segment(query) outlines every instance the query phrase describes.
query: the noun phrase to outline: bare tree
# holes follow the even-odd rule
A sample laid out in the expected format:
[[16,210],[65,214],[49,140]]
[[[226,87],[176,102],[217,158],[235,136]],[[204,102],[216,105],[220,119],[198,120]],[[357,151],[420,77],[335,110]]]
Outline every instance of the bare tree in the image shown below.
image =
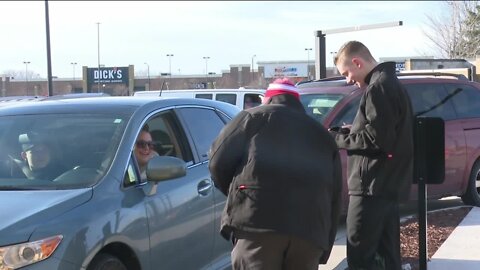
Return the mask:
[[469,58],[475,58],[476,56],[480,56],[480,7],[478,5],[467,11],[466,17],[464,23],[464,35],[461,43],[461,47],[464,57]]
[[25,70],[6,70],[1,73],[0,74],[4,74],[8,77],[18,80],[25,80],[28,76],[28,79],[36,79],[41,78],[39,77],[41,76],[32,70],[28,70],[27,74]]
[[456,58],[475,57],[475,53],[471,50],[478,50],[478,28],[474,28],[479,26],[479,10],[478,1],[444,1],[444,3],[447,7],[449,14],[441,16],[427,15],[428,20],[427,25],[430,29],[429,31],[424,31],[424,33],[438,51],[442,57],[451,59]]
[[26,74],[25,71],[17,70],[6,70],[2,73],[4,74],[12,79],[24,79],[26,78]]

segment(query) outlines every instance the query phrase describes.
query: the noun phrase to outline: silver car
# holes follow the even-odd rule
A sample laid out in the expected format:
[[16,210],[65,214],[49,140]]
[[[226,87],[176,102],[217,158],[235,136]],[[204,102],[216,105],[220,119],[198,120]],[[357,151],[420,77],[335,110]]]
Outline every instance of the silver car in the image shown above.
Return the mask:
[[[0,269],[78,270],[123,269],[230,269],[231,244],[219,235],[219,220],[226,197],[214,187],[208,171],[207,150],[223,126],[238,113],[239,109],[227,103],[200,99],[158,99],[131,97],[88,97],[46,100],[0,107]],[[133,150],[137,136],[145,124],[149,125],[153,140],[168,154],[152,157],[147,166],[147,180],[142,180]],[[46,143],[50,152],[49,167],[40,173],[27,173],[25,162],[32,150],[32,144]],[[38,147],[36,151],[47,151]]]

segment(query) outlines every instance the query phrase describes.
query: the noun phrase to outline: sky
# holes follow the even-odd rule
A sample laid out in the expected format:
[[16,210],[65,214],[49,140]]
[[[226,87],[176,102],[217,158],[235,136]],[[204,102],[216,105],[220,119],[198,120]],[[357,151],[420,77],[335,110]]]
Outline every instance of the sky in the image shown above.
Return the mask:
[[[332,61],[327,60],[341,45],[350,40],[359,40],[368,47],[375,58],[389,57],[438,56],[432,43],[425,35],[425,31],[430,31],[427,16],[439,16],[445,9],[445,1],[48,1],[52,75],[62,78],[80,77],[82,66],[97,67],[99,57],[100,64],[109,67],[135,65],[135,75],[157,75],[170,72],[174,75],[205,74],[205,70],[219,74],[233,65],[243,64],[250,65],[254,60],[254,69],[261,61],[315,61],[315,32],[343,28],[401,21],[404,25],[392,27],[326,35],[327,66],[332,66]],[[0,1],[0,74],[16,71],[23,74],[27,71],[35,77],[47,78],[47,61],[45,1]],[[314,48],[310,52],[305,48]]]

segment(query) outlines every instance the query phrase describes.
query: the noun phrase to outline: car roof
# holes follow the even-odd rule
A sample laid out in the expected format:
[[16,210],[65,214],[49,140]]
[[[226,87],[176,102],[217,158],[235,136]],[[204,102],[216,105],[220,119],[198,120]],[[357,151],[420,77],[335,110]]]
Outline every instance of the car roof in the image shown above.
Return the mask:
[[17,101],[34,100],[44,98],[41,96],[7,96],[5,97],[0,97],[0,102],[12,102]]
[[109,113],[132,114],[141,108],[152,111],[156,109],[177,106],[184,106],[188,105],[213,107],[231,113],[240,110],[233,105],[223,102],[204,99],[184,98],[158,99],[153,99],[148,97],[116,96],[104,96],[100,97],[68,98],[62,99],[58,98],[52,99],[43,99],[36,102],[20,102],[16,105],[0,107],[0,115],[25,114],[54,113]]
[[217,89],[185,89],[163,90],[152,90],[138,91],[134,92],[133,96],[153,96],[164,97],[164,93],[167,97],[170,94],[189,93],[206,94],[217,93],[215,94],[230,93],[240,94],[242,93],[249,94],[253,93],[258,94],[263,94],[267,91],[264,89],[240,88],[238,89],[221,89],[215,88]]
[[0,107],[18,104],[27,102],[36,101],[43,99],[45,97],[39,96],[8,96],[6,97],[0,97]]
[[326,93],[347,95],[359,89],[356,85],[348,84],[345,77],[333,77],[319,80],[303,82],[297,84],[297,88],[300,95],[305,94],[322,93]]
[[[358,86],[353,84],[348,84],[344,76],[340,76],[338,77],[331,77],[319,80],[299,82],[297,88],[300,94],[328,93],[331,94],[340,94],[347,95],[360,89]],[[420,73],[397,73],[397,76],[401,82],[405,83],[420,82],[424,83],[441,82],[459,82],[469,84],[476,84],[480,87],[479,83],[469,81],[464,75],[435,72],[430,73],[428,72],[422,72]]]
[[103,93],[72,93],[68,94],[57,95],[47,96],[12,96],[0,97],[0,107],[4,106],[15,105],[23,104],[27,102],[34,102],[42,100],[61,99],[80,98],[91,97],[110,96],[109,94]]

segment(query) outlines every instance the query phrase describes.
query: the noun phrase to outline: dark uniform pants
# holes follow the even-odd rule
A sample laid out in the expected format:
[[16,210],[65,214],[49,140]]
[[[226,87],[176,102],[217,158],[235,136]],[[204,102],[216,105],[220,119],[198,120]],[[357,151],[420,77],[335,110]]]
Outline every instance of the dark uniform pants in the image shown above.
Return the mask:
[[252,233],[235,231],[236,242],[232,252],[232,266],[233,270],[318,270],[319,261],[323,251],[307,241],[294,236],[274,233]]
[[400,223],[398,202],[393,200],[388,200],[383,198],[362,196],[350,196],[346,221],[347,237],[347,259],[350,270],[401,270],[400,241]]

